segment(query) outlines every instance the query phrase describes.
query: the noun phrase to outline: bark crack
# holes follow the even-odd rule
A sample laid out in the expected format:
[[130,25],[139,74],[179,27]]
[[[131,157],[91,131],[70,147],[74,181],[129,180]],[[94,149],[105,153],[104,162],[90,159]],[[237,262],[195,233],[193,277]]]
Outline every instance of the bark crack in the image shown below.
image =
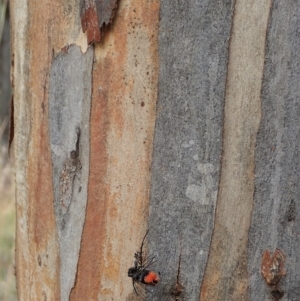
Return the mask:
[[179,301],[180,299],[180,295],[181,295],[183,291],[183,287],[181,283],[180,282],[180,277],[181,263],[182,251],[182,247],[180,243],[180,252],[178,260],[178,266],[177,270],[176,283],[172,291],[172,295],[175,297],[174,301]]

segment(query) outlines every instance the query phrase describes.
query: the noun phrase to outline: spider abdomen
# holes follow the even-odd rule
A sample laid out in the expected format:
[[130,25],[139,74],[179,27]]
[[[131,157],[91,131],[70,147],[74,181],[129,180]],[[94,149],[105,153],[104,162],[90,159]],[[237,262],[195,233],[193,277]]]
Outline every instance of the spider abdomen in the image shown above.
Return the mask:
[[155,286],[159,281],[160,280],[159,276],[160,275],[155,272],[150,270],[141,270],[137,268],[129,268],[128,273],[128,277],[131,277],[134,281],[149,285]]

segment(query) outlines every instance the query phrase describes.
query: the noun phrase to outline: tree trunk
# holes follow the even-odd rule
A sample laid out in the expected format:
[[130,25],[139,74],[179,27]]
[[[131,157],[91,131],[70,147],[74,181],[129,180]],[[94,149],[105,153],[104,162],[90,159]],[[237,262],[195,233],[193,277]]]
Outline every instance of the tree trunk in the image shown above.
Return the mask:
[[[57,0],[53,1],[11,0],[15,137],[17,217],[16,263],[19,300],[204,300],[296,300],[300,294],[299,277],[299,195],[300,160],[299,143],[300,109],[299,103],[300,41],[297,34],[300,29],[300,1],[258,0],[191,1],[141,0]],[[149,269],[160,271],[160,282],[147,297],[136,296],[127,272],[148,228],[150,228],[145,249],[157,259]]]

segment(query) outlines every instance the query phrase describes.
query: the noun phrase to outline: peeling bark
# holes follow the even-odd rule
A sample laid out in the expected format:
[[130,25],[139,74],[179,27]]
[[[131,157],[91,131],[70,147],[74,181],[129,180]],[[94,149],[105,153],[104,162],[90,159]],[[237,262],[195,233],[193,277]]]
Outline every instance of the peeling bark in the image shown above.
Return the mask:
[[88,44],[94,43],[96,42],[100,42],[104,31],[107,26],[111,23],[115,13],[119,0],[81,0],[81,18],[82,30],[87,33],[87,38]]
[[284,268],[284,264],[286,256],[285,255],[281,250],[277,249],[276,249],[273,255],[270,254],[269,250],[266,250],[263,254],[262,258],[261,271],[263,277],[268,285],[275,285],[280,281],[281,277],[286,275],[286,272]]

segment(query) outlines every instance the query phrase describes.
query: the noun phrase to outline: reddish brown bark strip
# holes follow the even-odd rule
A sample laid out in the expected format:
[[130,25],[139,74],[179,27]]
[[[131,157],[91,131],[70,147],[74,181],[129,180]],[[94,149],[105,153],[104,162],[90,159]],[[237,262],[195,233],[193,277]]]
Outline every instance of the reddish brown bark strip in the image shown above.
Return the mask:
[[147,226],[147,219],[150,177],[150,164],[155,116],[157,73],[157,59],[156,55],[157,43],[156,39],[159,7],[158,1],[147,2],[135,1],[123,1],[112,29],[105,36],[101,44],[95,46],[95,55],[93,69],[93,88],[90,127],[90,172],[87,211],[81,245],[76,284],[73,289],[70,300],[126,300],[127,296],[133,292],[131,280],[127,275],[128,268],[132,265],[133,255]]
[[[101,249],[104,239],[104,225],[106,220],[107,204],[107,189],[105,183],[105,179],[107,172],[108,156],[106,146],[107,135],[109,123],[109,117],[107,105],[108,103],[107,95],[104,94],[101,98],[94,96],[91,111],[91,119],[90,121],[92,125],[90,129],[90,145],[91,149],[90,160],[90,181],[88,195],[88,203],[86,211],[86,219],[82,239],[80,256],[76,281],[75,285],[71,293],[70,300],[85,300],[83,299],[97,300],[98,290],[100,286],[101,260]],[[93,74],[93,82],[100,79]],[[107,72],[110,66],[107,66]]]

